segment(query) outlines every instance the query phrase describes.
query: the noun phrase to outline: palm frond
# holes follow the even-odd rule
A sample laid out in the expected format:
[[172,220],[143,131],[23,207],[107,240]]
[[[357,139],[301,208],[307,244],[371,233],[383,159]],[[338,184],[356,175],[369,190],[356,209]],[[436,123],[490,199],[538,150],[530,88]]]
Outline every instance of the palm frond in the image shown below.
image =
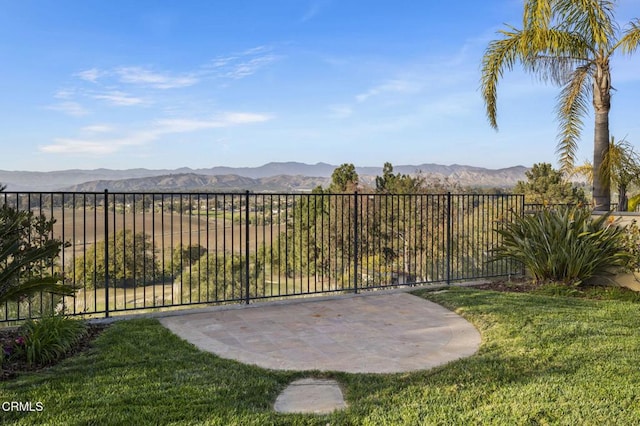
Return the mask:
[[45,292],[69,296],[74,296],[76,288],[62,283],[60,278],[56,276],[48,276],[50,277],[32,278],[21,282],[19,286],[15,286],[7,288],[0,297],[1,302],[16,302],[24,298],[40,292]]
[[610,180],[615,185],[627,185],[640,179],[640,154],[637,153],[632,145],[624,138],[617,142],[614,137],[611,137],[609,148],[603,159],[599,173],[602,178]]
[[579,34],[587,40],[590,45],[609,51],[612,46],[612,42],[616,39],[616,24],[614,18],[615,1],[609,0],[557,0],[554,5],[554,9],[558,14],[558,20],[560,27],[566,31]]
[[593,182],[593,167],[592,162],[586,161],[582,165],[574,167],[569,174],[569,177],[577,176],[581,176],[585,177],[590,184]]
[[570,79],[575,68],[589,62],[594,55],[589,46],[580,35],[560,30],[556,28],[549,29],[532,29],[523,31],[523,43],[520,47],[526,60],[523,61],[523,65],[526,70],[538,76],[541,81],[548,82],[558,85],[565,85]]
[[545,29],[549,27],[552,19],[552,11],[551,2],[547,0],[529,0],[524,4],[523,23],[523,28],[541,28]]
[[508,29],[498,31],[504,38],[490,42],[483,57],[482,66],[481,89],[486,108],[487,116],[492,127],[497,129],[497,84],[505,70],[512,70],[516,62],[520,62],[526,70],[535,74],[544,82],[550,81],[556,84],[565,84],[575,67],[585,63],[590,55],[589,47],[580,36],[553,28],[549,29],[531,28],[522,31],[508,25]]
[[636,19],[629,23],[629,27],[624,33],[614,48],[621,47],[624,54],[633,54],[637,49],[640,45],[640,19]]
[[589,106],[589,96],[591,92],[591,86],[589,83],[591,79],[591,65],[587,64],[579,67],[574,70],[572,77],[569,81],[563,88],[558,98],[557,112],[560,130],[557,152],[560,156],[561,171],[568,172],[572,169],[575,162],[575,156],[577,149],[579,138],[583,125],[582,119],[587,114]]
[[490,42],[486,50],[482,61],[481,88],[482,95],[485,103],[487,116],[491,126],[495,129],[498,129],[497,120],[497,85],[499,78],[501,78],[505,69],[512,70],[514,65],[518,58],[519,54],[518,48],[521,44],[522,32],[512,27],[510,32],[505,30],[500,31],[504,38]]

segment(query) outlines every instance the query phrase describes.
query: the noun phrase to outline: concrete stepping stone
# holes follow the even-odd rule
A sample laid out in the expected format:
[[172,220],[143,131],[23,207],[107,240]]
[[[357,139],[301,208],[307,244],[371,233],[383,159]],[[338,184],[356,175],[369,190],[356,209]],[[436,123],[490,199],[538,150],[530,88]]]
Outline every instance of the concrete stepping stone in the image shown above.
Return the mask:
[[334,380],[326,379],[320,379],[306,378],[297,380],[291,383],[277,398],[274,405],[274,410],[281,413],[302,413],[327,414],[340,409],[346,408],[346,404],[344,400],[343,395],[338,383]]

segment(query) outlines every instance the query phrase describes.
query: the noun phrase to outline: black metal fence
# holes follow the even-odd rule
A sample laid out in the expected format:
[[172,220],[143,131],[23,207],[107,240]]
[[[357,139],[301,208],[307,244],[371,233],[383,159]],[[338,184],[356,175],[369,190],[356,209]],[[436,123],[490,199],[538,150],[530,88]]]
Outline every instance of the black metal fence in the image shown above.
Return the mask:
[[14,321],[56,310],[75,315],[107,316],[116,312],[197,304],[249,302],[256,299],[334,292],[350,292],[390,286],[469,280],[523,273],[521,266],[507,262],[488,262],[491,249],[501,242],[498,230],[506,222],[524,213],[524,198],[520,195],[439,194],[409,195],[363,194],[141,193],[104,193],[0,193],[0,203],[19,210],[28,210],[56,220],[51,236],[69,243],[50,270],[62,273],[66,281],[78,289],[74,298],[45,294],[1,307],[0,321]]

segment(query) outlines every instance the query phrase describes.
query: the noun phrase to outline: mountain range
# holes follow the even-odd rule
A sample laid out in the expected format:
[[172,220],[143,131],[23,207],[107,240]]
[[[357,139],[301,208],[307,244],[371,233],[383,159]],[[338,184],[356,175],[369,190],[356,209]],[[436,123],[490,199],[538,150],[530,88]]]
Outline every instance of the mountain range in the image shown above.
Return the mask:
[[[319,185],[326,187],[330,182],[331,174],[337,166],[325,163],[309,164],[294,162],[273,162],[257,167],[216,167],[201,169],[180,168],[172,170],[166,169],[132,169],[122,170],[106,169],[84,170],[79,169],[45,172],[21,171],[0,171],[0,183],[7,186],[6,191],[44,191],[102,192],[106,189],[116,192],[145,191],[234,191],[249,190],[255,192],[289,192],[308,191]],[[448,180],[463,186],[508,188],[525,179],[526,166],[517,166],[500,169],[491,169],[462,165],[419,164],[394,166],[394,173],[411,174],[421,173],[426,176]],[[382,175],[382,167],[355,167],[362,184],[373,184],[376,176]]]

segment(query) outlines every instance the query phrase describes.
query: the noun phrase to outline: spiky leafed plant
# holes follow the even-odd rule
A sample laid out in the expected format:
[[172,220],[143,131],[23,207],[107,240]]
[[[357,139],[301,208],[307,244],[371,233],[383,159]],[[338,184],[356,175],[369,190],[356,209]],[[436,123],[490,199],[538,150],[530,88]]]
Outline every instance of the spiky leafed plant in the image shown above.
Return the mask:
[[[499,32],[503,37],[490,43],[483,58],[481,88],[490,125],[497,129],[497,84],[504,71],[513,69],[516,63],[522,64],[525,70],[562,87],[558,98],[557,111],[560,126],[558,148],[562,172],[569,172],[573,167],[578,141],[583,125],[582,121],[588,110],[588,102],[591,97],[595,115],[594,152],[593,165],[595,170],[599,170],[609,147],[609,118],[611,90],[610,58],[617,52],[633,54],[640,43],[640,19],[632,20],[624,31],[620,31],[614,16],[616,0],[525,0],[522,30],[510,26]],[[593,185],[593,196],[596,209],[608,210],[610,202],[610,183],[607,178],[595,173]]]
[[522,263],[535,282],[552,281],[575,285],[579,285],[593,276],[606,275],[629,266],[633,261],[633,255],[625,247],[625,229],[612,222],[609,213],[593,218],[590,210],[580,207],[559,206],[553,209],[548,208],[535,213],[517,217],[497,231],[502,237],[500,245],[494,249],[491,261],[513,260]]

